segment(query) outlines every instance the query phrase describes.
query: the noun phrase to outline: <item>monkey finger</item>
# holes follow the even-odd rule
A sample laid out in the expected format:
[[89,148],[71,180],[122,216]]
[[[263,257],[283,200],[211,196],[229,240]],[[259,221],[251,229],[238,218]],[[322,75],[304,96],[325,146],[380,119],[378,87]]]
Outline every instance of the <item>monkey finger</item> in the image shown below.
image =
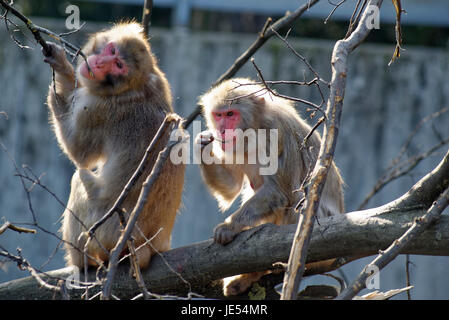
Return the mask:
[[56,48],[57,50],[57,45],[55,43],[51,42],[46,42],[47,46],[47,48],[42,47],[41,50],[42,54],[46,57],[52,57],[54,55]]
[[225,245],[233,240],[237,234],[237,233],[232,230],[231,229],[228,224],[223,223],[217,226],[214,231],[214,241],[220,244]]

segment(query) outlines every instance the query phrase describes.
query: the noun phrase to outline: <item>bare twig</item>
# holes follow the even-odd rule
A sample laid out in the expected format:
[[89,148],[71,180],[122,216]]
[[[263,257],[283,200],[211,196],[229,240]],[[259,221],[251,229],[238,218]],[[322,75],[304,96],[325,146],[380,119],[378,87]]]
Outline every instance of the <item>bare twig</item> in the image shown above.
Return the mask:
[[[129,218],[125,229],[114,248],[111,252],[110,256],[106,281],[102,291],[102,299],[109,299],[111,295],[112,284],[114,280],[115,274],[117,269],[119,256],[123,250],[124,247],[134,229],[134,227],[140,214],[147,202],[147,199],[152,187],[159,177],[163,166],[172,148],[181,141],[169,141],[165,149],[160,152],[151,172],[143,184],[138,200]],[[176,124],[179,124],[180,120],[176,120],[172,130],[176,129]]]
[[[409,243],[415,239],[432,224],[439,219],[441,213],[449,205],[449,187],[440,196],[429,209],[426,214],[419,218],[415,219],[414,223],[401,237],[393,242],[386,251],[381,251],[377,257],[369,264],[365,268],[359,275],[356,280],[341,293],[336,299],[339,300],[352,299],[359,292],[366,287],[366,281],[371,275],[364,271],[371,267],[375,267],[378,271],[383,268],[395,258]],[[371,270],[375,270],[372,268],[368,269]]]
[[[358,0],[351,17],[350,20],[347,32],[345,36],[345,39],[349,37],[353,30],[355,25],[359,18],[361,13],[366,5],[367,1],[368,0],[362,0]],[[363,3],[361,7],[360,4],[363,2]]]
[[336,4],[333,3],[329,0],[328,1],[328,3],[334,6],[334,7],[324,21],[324,23],[325,25],[334,13],[346,0],[342,0],[338,3]]
[[[47,45],[46,41],[42,38],[41,33],[44,33],[63,44],[65,51],[75,57],[81,55],[86,63],[89,72],[93,72],[92,71],[85,55],[78,47],[63,39],[62,36],[78,31],[78,30],[85,25],[83,24],[80,28],[69,33],[59,35],[47,29],[34,24],[31,20],[13,7],[4,0],[0,0],[0,5],[4,7],[8,13],[9,11],[27,25],[26,26],[32,33],[35,39],[42,48],[44,56],[51,56],[51,48]],[[66,50],[66,46],[75,52],[73,53]],[[6,14],[5,17],[5,22],[6,20]]]
[[321,106],[307,100],[295,97],[287,96],[279,93],[275,91],[270,88],[265,80],[261,70],[257,65],[252,57],[251,61],[256,70],[259,77],[264,85],[266,90],[273,95],[278,97],[297,102],[305,104],[312,107],[315,110],[320,111],[323,115],[324,116],[325,114],[321,107]]
[[[292,12],[288,12],[285,16],[281,18],[271,25],[268,29],[269,24],[268,20],[264,25],[256,40],[251,45],[241,56],[237,58],[231,67],[223,74],[220,77],[211,87],[213,87],[226,80],[234,76],[237,72],[267,40],[274,35],[273,30],[279,31],[280,29],[291,26],[301,15],[311,7],[316,4],[319,0],[309,0],[309,1]],[[183,128],[187,128],[193,121],[196,117],[200,115],[202,111],[202,105],[197,105],[195,109],[187,118],[183,124]]]
[[405,12],[402,8],[401,1],[399,0],[392,0],[396,13],[395,34],[396,40],[396,44],[394,52],[392,57],[389,63],[388,62],[389,67],[397,58],[400,58],[400,50],[402,50],[402,40],[401,19],[401,15],[404,11]]
[[0,0],[0,5],[17,17],[26,24],[27,28],[31,31],[36,41],[41,45],[43,49],[45,54],[48,55],[52,52],[50,48],[45,41],[41,36],[39,31],[37,30],[35,25],[33,24],[31,20],[18,11],[4,0]]
[[440,142],[426,151],[422,153],[411,158],[403,163],[398,164],[396,168],[391,170],[380,177],[376,184],[373,188],[371,192],[367,195],[358,208],[358,210],[365,208],[371,198],[381,190],[388,184],[393,181],[405,175],[411,171],[423,160],[428,158],[443,146],[449,143],[449,138]]
[[142,23],[144,29],[144,33],[147,39],[149,36],[149,29],[151,25],[151,18],[153,7],[153,1],[151,0],[145,0],[143,8]]
[[31,275],[35,278],[39,285],[49,290],[62,293],[61,287],[52,285],[43,280],[40,275],[38,271],[32,267],[32,266],[26,259],[22,257],[20,249],[17,249],[18,253],[18,255],[14,255],[6,251],[2,250],[0,252],[0,256],[3,256],[16,263],[19,268],[20,269],[29,271]]
[[[0,147],[7,155],[15,169],[15,176],[19,177],[24,191],[26,195],[28,206],[29,211],[33,220],[33,221],[30,225],[34,226],[40,230],[54,237],[60,241],[65,243],[71,246],[77,250],[82,253],[82,251],[78,247],[71,243],[67,241],[62,239],[59,235],[41,226],[38,222],[32,203],[30,194],[34,186],[38,185],[46,191],[51,195],[61,204],[63,208],[67,208],[58,198],[58,197],[45,186],[44,186],[28,166],[23,166],[35,177],[33,178],[29,177],[26,173],[24,174],[21,173],[16,162],[3,143],[0,140]],[[76,220],[80,223],[83,228],[87,229],[85,226],[72,211],[70,211]],[[32,182],[32,186],[28,188],[25,182],[27,180]],[[101,246],[101,243],[94,237],[95,241]],[[93,257],[89,257],[95,261],[97,261],[97,259]]]
[[148,164],[148,160],[156,145],[163,135],[173,119],[172,115],[167,115],[161,124],[157,132],[148,146],[144,155],[139,165],[136,169],[134,173],[125,186],[122,191],[120,195],[109,211],[88,230],[89,237],[91,237],[99,227],[117,211],[121,206],[125,200],[128,194],[134,185],[144,172]]
[[[406,281],[406,287],[410,287],[411,286],[410,277],[410,271],[409,267],[411,263],[410,260],[410,255],[408,254],[405,255],[406,259],[405,263]],[[407,296],[408,300],[411,300],[411,295],[410,291],[407,291]]]
[[36,233],[36,230],[27,228],[21,227],[16,226],[7,221],[0,227],[0,235],[2,234],[8,229],[21,233]]

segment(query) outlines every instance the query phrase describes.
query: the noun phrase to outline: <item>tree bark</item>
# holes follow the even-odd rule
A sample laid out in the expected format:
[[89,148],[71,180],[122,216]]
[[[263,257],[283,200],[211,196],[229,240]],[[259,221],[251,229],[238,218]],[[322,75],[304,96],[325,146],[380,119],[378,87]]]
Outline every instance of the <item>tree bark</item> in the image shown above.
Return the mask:
[[[198,292],[207,296],[213,291],[220,291],[220,286],[209,285],[215,280],[236,274],[272,268],[273,263],[287,261],[290,251],[290,247],[297,225],[279,226],[268,224],[241,233],[234,241],[223,247],[210,240],[174,249],[153,257],[150,267],[143,271],[143,277],[150,293],[171,294],[185,296],[189,291]],[[314,228],[307,257],[307,263],[333,258],[356,256],[362,257],[376,254],[387,247],[413,224],[414,219],[423,215],[426,210],[410,207],[401,209],[383,206],[382,207],[320,219]],[[439,221],[428,229],[403,250],[402,254],[449,255],[449,216],[443,214]],[[0,284],[0,299],[60,299],[60,295],[40,287],[32,276]],[[120,298],[129,299],[139,294],[138,286],[130,274],[128,264],[121,264],[118,269],[112,290],[114,295]],[[73,273],[73,269],[69,267],[48,272],[41,278],[55,285],[59,279],[64,280]],[[67,290],[71,298],[79,298],[84,290]],[[95,279],[95,270],[89,270],[89,279]],[[90,289],[90,296],[101,288]]]

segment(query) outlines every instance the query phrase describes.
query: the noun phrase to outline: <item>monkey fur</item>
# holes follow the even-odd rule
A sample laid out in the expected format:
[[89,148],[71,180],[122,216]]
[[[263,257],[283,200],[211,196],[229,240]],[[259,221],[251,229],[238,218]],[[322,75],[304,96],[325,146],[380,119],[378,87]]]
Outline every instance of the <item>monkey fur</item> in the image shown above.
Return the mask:
[[[50,43],[51,53],[44,59],[55,71],[55,82],[50,85],[47,101],[50,112],[50,119],[60,147],[76,167],[71,183],[71,191],[66,209],[63,214],[62,231],[67,264],[83,268],[83,253],[86,237],[81,236],[111,208],[140,162],[146,149],[166,115],[173,112],[170,88],[165,76],[159,67],[139,23],[119,23],[109,29],[93,34],[82,49],[88,59],[90,70],[80,57],[76,71],[67,59],[64,50],[58,45]],[[133,233],[136,248],[143,244],[137,251],[138,265],[143,268],[147,266],[152,255],[157,251],[167,251],[170,247],[171,233],[177,211],[180,205],[184,178],[184,165],[174,165],[168,160],[164,165],[162,174],[153,187]],[[108,253],[115,245],[120,235],[119,217],[115,214],[98,228],[87,249],[89,266],[108,261]],[[144,180],[150,171],[168,138],[158,143],[150,158],[146,171],[130,191],[121,208],[127,218],[135,206]],[[144,243],[153,236],[151,243]]]

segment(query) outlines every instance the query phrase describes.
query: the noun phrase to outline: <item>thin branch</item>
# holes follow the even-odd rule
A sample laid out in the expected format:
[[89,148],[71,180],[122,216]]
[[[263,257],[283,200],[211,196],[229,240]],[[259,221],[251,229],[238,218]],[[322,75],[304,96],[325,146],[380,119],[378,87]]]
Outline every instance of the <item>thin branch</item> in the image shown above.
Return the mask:
[[402,40],[401,19],[401,15],[404,11],[405,12],[402,8],[401,1],[399,0],[392,0],[393,4],[395,8],[396,14],[395,32],[396,44],[395,49],[392,57],[388,65],[389,66],[398,58],[400,58],[400,50],[402,50]]
[[366,282],[368,277],[373,275],[364,270],[374,270],[373,267],[380,271],[382,269],[396,257],[408,244],[414,240],[431,225],[438,220],[442,212],[449,204],[449,187],[440,196],[429,209],[426,214],[421,217],[416,219],[411,227],[398,239],[393,242],[386,251],[381,251],[377,257],[369,264],[365,268],[359,275],[356,280],[341,293],[336,299],[339,300],[344,300],[351,299],[366,287]]
[[[117,270],[119,256],[123,250],[125,245],[132,233],[139,216],[146,204],[148,199],[148,196],[154,184],[160,176],[163,166],[170,153],[171,149],[181,141],[169,141],[165,149],[160,152],[151,172],[144,182],[137,202],[129,218],[125,229],[114,248],[111,252],[108,266],[108,270],[105,284],[102,291],[102,299],[109,299],[111,295],[112,284]],[[174,124],[172,130],[176,130],[176,125],[181,121],[177,119]]]
[[113,205],[111,209],[88,230],[89,237],[94,236],[95,231],[120,208],[130,191],[137,181],[145,171],[148,164],[148,160],[154,149],[156,145],[159,141],[164,135],[168,127],[173,120],[173,115],[169,114],[165,118],[161,124],[157,132],[148,146],[144,155],[139,165],[136,169],[134,173],[125,186],[116,201]]
[[142,24],[144,29],[144,34],[147,39],[149,36],[149,29],[151,25],[151,18],[153,7],[153,1],[151,0],[145,0],[143,8],[142,20]]
[[[275,34],[272,30],[280,31],[280,29],[291,26],[300,16],[318,2],[320,0],[309,0],[309,1],[292,12],[288,12],[285,16],[279,19],[268,28],[269,24],[268,20],[264,25],[256,40],[251,45],[241,56],[237,58],[231,67],[223,74],[219,78],[211,87],[213,87],[226,80],[234,76],[240,69],[257,51],[267,41]],[[187,128],[193,121],[196,117],[200,115],[202,111],[202,105],[197,105],[195,109],[186,119],[183,124],[183,128]]]
[[367,2],[367,0],[363,0],[363,3],[361,7],[360,6],[362,0],[358,0],[354,10],[350,19],[350,20],[347,32],[345,36],[345,39],[349,37],[349,36],[352,32],[355,24],[358,20],[361,12],[362,12]]
[[327,86],[328,87],[329,87],[330,83],[321,78],[317,71],[314,69],[306,58],[294,49],[287,39],[287,36],[283,37],[275,30],[272,27],[271,30],[290,50],[293,54],[301,60],[314,75],[316,79],[315,81],[317,81],[321,82]]
[[6,257],[8,259],[16,263],[20,270],[27,270],[39,284],[42,287],[49,290],[56,292],[63,293],[60,286],[55,286],[50,284],[43,280],[40,273],[35,269],[32,266],[26,259],[22,257],[20,249],[17,249],[18,253],[18,255],[14,255],[4,250],[0,251],[0,256]]
[[[9,11],[27,25],[26,26],[32,33],[35,39],[42,48],[43,55],[47,57],[51,55],[51,48],[47,45],[46,41],[42,38],[41,33],[44,33],[55,39],[63,44],[65,51],[75,57],[81,55],[86,63],[89,72],[92,72],[86,56],[81,50],[81,49],[67,41],[62,38],[63,35],[70,34],[79,30],[84,24],[79,28],[69,33],[59,35],[47,29],[34,24],[31,20],[6,2],[5,0],[0,0],[0,5],[4,7],[8,13]],[[74,51],[75,53],[66,50],[65,47],[67,47]]]
[[334,7],[324,21],[324,24],[327,24],[328,21],[332,16],[337,9],[345,2],[347,1],[345,0],[341,0],[339,3],[335,4],[333,3],[329,0],[328,1],[328,3],[334,6]]
[[[408,254],[406,254],[405,268],[406,276],[406,287],[410,287],[411,286],[410,277],[410,270],[409,268],[411,263],[410,260],[410,255]],[[408,300],[411,300],[411,295],[410,291],[407,291],[407,296]]]
[[27,228],[21,227],[16,226],[7,221],[0,227],[0,235],[2,234],[8,229],[21,233],[36,233],[36,230]]
[[314,110],[319,111],[325,116],[325,112],[322,110],[321,106],[304,99],[284,95],[279,93],[275,91],[270,88],[265,80],[261,70],[260,69],[257,65],[252,57],[251,61],[256,70],[257,73],[259,77],[264,85],[266,90],[273,95],[278,97],[297,102],[305,104],[312,107]]
[[0,5],[17,17],[26,24],[27,28],[31,31],[36,41],[42,46],[44,54],[47,55],[51,54],[51,49],[47,44],[45,40],[41,37],[40,33],[36,28],[36,27],[29,18],[28,18],[18,11],[4,0],[0,0]]
[[388,184],[393,181],[407,174],[415,168],[420,162],[434,154],[435,152],[443,146],[449,143],[449,138],[440,142],[426,151],[422,153],[411,158],[403,163],[399,164],[396,169],[390,171],[381,176],[372,190],[365,198],[362,202],[358,208],[358,210],[365,208],[369,201],[373,197]]

